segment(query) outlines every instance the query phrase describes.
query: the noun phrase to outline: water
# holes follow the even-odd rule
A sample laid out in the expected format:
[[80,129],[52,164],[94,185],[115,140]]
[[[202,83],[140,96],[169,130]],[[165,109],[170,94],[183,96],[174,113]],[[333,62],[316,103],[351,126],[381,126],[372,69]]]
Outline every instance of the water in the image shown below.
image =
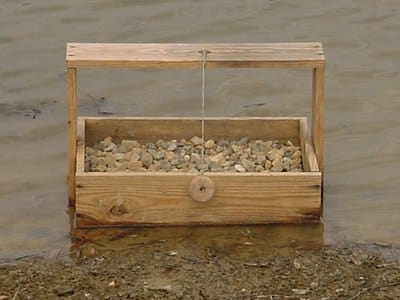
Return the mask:
[[[333,1],[248,1],[244,0],[204,1],[57,1],[2,0],[0,6],[0,224],[0,255],[9,257],[32,253],[53,254],[70,247],[66,189],[66,175],[67,165],[65,49],[66,42],[248,42],[321,41],[324,45],[327,59],[326,88],[326,194],[324,204],[324,234],[319,226],[306,236],[314,239],[316,233],[324,242],[341,241],[390,243],[399,244],[400,238],[400,171],[399,91],[400,73],[399,53],[400,4],[397,0]],[[86,115],[107,114],[145,116],[199,116],[201,112],[201,70],[112,70],[92,71],[79,71],[79,113]],[[311,81],[310,72],[303,70],[207,70],[206,116],[310,116]],[[259,235],[278,241],[283,236],[298,236],[299,232],[310,232],[302,227],[264,227]],[[274,235],[278,228],[283,235]]]

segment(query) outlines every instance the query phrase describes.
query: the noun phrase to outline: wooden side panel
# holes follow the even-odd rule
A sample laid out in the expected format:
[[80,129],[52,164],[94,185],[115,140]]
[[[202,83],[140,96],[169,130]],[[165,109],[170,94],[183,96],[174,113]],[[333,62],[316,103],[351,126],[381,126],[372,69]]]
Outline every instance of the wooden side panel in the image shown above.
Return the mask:
[[76,166],[76,171],[79,172],[84,172],[85,156],[85,119],[80,117],[79,116],[77,123],[77,145]]
[[316,173],[295,173],[243,174],[232,173],[228,174],[209,174],[216,186],[216,191],[211,201],[204,203],[195,202],[189,196],[188,187],[193,175],[156,173],[150,174],[126,174],[122,173],[106,174],[97,173],[87,174],[77,174],[77,184],[76,223],[78,227],[145,224],[154,225],[159,224],[249,224],[319,222],[320,212],[321,173]]
[[[195,135],[201,137],[201,120],[198,118],[86,118],[86,144],[92,146],[109,135],[114,137],[117,142],[123,138],[130,139],[135,139],[141,142],[154,142],[160,139],[173,139],[190,138]],[[237,139],[246,136],[252,139],[276,139],[284,141],[290,140],[296,144],[300,144],[299,137],[299,118],[205,118],[205,138],[218,140],[223,138],[230,139]]]
[[155,44],[149,43],[132,44],[71,43],[67,44],[66,60],[69,67],[93,67],[97,66],[108,67],[160,68],[177,67],[201,67],[202,57],[200,50],[208,50],[207,61],[207,67],[250,67],[254,68],[261,67],[317,67],[325,60],[321,43],[315,42],[304,42],[302,43],[222,43],[182,44],[176,43],[172,44],[162,43]]
[[305,142],[307,130],[307,119],[305,118],[300,118],[299,123],[299,131],[300,147],[302,154],[303,170],[309,172],[310,170],[310,166],[306,155],[305,154]]
[[312,141],[306,118],[300,118],[300,141],[303,159],[303,165],[304,171],[311,172],[319,172],[318,161],[317,161]]

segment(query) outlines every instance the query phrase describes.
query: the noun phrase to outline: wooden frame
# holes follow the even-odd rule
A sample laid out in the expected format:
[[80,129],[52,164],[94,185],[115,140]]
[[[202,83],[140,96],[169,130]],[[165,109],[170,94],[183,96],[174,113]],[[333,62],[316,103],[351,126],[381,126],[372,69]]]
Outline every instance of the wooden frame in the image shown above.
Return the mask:
[[[317,221],[321,213],[323,161],[323,132],[324,76],[325,60],[321,43],[280,43],[270,44],[266,43],[218,44],[85,44],[69,43],[67,47],[68,118],[68,162],[69,166],[68,181],[69,203],[77,209],[77,226],[138,224],[150,224],[249,223],[290,222]],[[217,184],[226,186],[237,192],[236,187],[241,185],[257,189],[268,187],[274,189],[274,197],[280,200],[285,193],[282,189],[285,185],[301,186],[305,187],[290,194],[290,199],[280,203],[281,208],[290,203],[292,210],[275,210],[280,205],[275,201],[259,200],[265,202],[263,213],[245,216],[234,213],[232,218],[215,219],[215,215],[208,218],[204,215],[205,210],[201,209],[200,218],[175,217],[159,219],[155,215],[149,222],[132,217],[113,220],[101,219],[98,214],[91,217],[90,211],[95,212],[95,207],[77,202],[76,198],[81,197],[92,181],[97,190],[112,178],[117,178],[114,187],[109,186],[101,192],[106,193],[115,188],[122,189],[127,184],[138,183],[134,191],[139,191],[139,187],[145,188],[151,177],[156,184],[171,183],[170,179],[174,178],[171,188],[177,192],[186,187],[187,181],[194,174],[151,174],[152,172],[136,174],[106,174],[84,173],[82,155],[86,138],[89,142],[96,130],[87,133],[85,127],[98,121],[104,133],[114,126],[122,126],[120,122],[144,122],[148,121],[171,122],[184,122],[185,119],[145,118],[80,118],[78,123],[76,110],[77,98],[77,68],[86,67],[168,68],[173,67],[201,67],[202,55],[198,52],[205,49],[209,51],[207,58],[207,68],[214,67],[234,68],[297,67],[313,68],[312,124],[310,136],[305,118],[260,118],[260,122],[271,124],[280,124],[277,128],[289,127],[290,122],[297,122],[299,127],[297,139],[305,153],[312,153],[304,157],[306,172],[294,174],[289,173],[260,175],[252,174],[210,174]],[[227,118],[215,120],[217,122],[256,122],[251,118]],[[302,200],[311,205],[305,210],[299,210],[299,204]],[[229,208],[229,203],[217,201],[221,207]],[[246,209],[258,206],[248,202]],[[273,206],[276,213],[267,213]],[[173,204],[165,206],[165,209],[173,208]],[[166,136],[162,131],[155,136]],[[196,118],[190,118],[186,120],[196,122]],[[186,197],[180,194],[181,201]]]

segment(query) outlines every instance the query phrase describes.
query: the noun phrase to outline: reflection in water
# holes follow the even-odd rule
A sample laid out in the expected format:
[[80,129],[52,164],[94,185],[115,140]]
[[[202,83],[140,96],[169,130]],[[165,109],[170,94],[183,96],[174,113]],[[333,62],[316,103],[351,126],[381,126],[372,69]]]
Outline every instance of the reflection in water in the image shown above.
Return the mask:
[[132,249],[132,251],[139,250],[143,247],[149,246],[160,245],[168,249],[174,249],[178,251],[184,248],[190,248],[207,249],[216,255],[233,255],[242,257],[253,256],[261,256],[272,253],[285,254],[288,249],[317,249],[323,246],[323,224],[312,224],[303,226],[287,225],[243,226],[177,226],[155,227],[140,227],[105,229],[79,229],[71,232],[71,255],[72,259],[90,256],[100,255],[105,252]]

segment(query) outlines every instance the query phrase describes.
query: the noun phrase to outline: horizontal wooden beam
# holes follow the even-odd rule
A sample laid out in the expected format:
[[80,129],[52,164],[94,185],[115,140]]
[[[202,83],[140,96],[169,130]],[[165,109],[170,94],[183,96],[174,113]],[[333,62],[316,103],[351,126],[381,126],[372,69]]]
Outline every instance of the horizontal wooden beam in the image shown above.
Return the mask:
[[200,50],[207,50],[207,67],[236,68],[292,67],[306,67],[315,68],[324,64],[325,57],[321,43],[315,42],[304,42],[302,43],[218,43],[188,44],[152,44],[148,43],[132,44],[68,43],[66,57],[67,67],[120,67],[143,68],[162,68],[185,67],[194,68],[201,67],[203,56]]

